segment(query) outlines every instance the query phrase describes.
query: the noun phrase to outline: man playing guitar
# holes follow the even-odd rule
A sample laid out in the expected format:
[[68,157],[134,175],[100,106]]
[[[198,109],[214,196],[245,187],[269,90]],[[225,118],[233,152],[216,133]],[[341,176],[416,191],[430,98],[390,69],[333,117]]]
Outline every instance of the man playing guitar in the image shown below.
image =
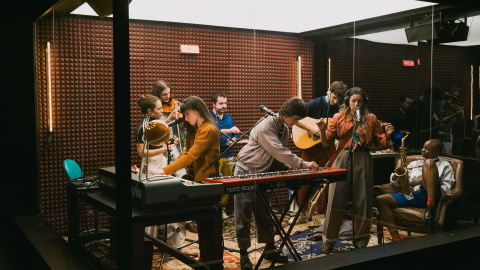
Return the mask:
[[[339,111],[339,104],[343,103],[344,94],[347,89],[346,84],[341,81],[334,81],[330,86],[326,96],[316,98],[307,103],[308,111],[308,117],[305,118],[298,121],[297,127],[294,126],[293,131],[294,142],[298,147],[303,148],[301,158],[306,161],[314,161],[320,166],[325,166],[330,157],[335,153],[335,146],[333,143],[326,148],[320,143],[320,131],[316,123],[322,118],[330,118]],[[327,189],[324,189],[325,196],[322,196],[323,199],[319,200],[319,206],[316,211],[321,214],[325,214],[326,210],[325,204],[326,200]],[[302,186],[298,192],[298,205],[302,202],[308,189],[308,186]],[[297,224],[306,223],[307,219],[306,213],[307,209],[301,209],[302,213],[297,220]],[[296,131],[304,132],[308,133],[308,136],[302,136],[298,138],[306,138],[308,142],[296,140]],[[299,144],[312,146],[306,149]]]

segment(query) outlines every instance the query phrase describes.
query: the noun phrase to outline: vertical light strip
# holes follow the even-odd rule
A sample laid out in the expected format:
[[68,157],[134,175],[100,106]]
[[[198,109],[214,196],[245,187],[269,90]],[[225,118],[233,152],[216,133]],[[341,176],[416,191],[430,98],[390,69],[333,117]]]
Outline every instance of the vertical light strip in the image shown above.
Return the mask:
[[470,107],[470,120],[473,120],[473,90],[474,92],[473,87],[473,77],[474,67],[475,66],[471,65],[471,91],[470,104],[471,102]]
[[297,94],[298,92],[298,96],[301,100],[302,96],[302,90],[301,81],[302,83],[301,76],[301,57],[299,54],[297,61],[297,83],[298,89]]
[[51,80],[51,63],[50,58],[51,60],[50,51],[50,42],[47,42],[46,57],[46,67],[47,87],[47,105],[48,113],[47,111],[48,117],[48,131],[51,132],[53,131],[52,114],[52,101]]
[[328,90],[331,84],[331,58],[328,58],[328,84],[327,88]]

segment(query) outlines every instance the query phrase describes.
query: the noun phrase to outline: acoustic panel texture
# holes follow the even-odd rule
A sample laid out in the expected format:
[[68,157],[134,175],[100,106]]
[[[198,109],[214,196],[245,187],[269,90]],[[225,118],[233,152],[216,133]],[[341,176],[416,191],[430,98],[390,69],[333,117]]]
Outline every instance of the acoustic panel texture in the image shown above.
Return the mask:
[[[131,21],[130,26],[130,75],[131,119],[132,137],[132,158],[135,165],[140,162],[134,147],[134,130],[143,117],[137,104],[141,95],[149,93],[154,82],[160,79],[170,82],[173,97],[181,101],[189,96],[195,95],[201,97],[211,109],[211,96],[213,92],[224,91],[228,98],[228,113],[232,115],[241,132],[245,132],[263,116],[258,106],[264,105],[275,111],[289,98],[297,95],[297,56],[302,55],[302,94],[307,101],[312,98],[312,56],[313,48],[310,41],[290,34],[166,23]],[[94,19],[87,17],[66,17],[68,18],[44,19],[36,24],[36,58],[38,113],[38,138],[40,146],[39,169],[42,212],[57,231],[65,235],[67,229],[66,188],[67,176],[62,167],[63,160],[68,158],[77,161],[85,175],[95,175],[100,167],[114,166],[114,90],[112,21],[108,19]],[[48,96],[46,64],[46,42],[51,42],[51,53],[52,95]],[[199,45],[200,54],[180,54],[180,45]],[[48,131],[49,97],[52,101],[53,132]],[[84,217],[87,226],[93,224],[94,215],[87,211]],[[101,215],[103,224],[107,224],[107,216]],[[240,149],[240,145],[235,148],[235,153]]]

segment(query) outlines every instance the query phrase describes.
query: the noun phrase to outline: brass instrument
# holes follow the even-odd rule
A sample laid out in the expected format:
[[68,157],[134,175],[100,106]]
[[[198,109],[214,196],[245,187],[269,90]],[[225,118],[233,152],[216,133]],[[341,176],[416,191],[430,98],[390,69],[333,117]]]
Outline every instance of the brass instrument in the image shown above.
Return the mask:
[[399,168],[395,169],[395,175],[397,179],[399,188],[400,188],[400,193],[407,195],[412,193],[412,189],[410,186],[408,171],[407,166],[407,149],[405,146],[405,140],[408,136],[411,133],[407,132],[405,136],[402,139],[402,143],[400,148],[399,146],[400,157],[401,163]]

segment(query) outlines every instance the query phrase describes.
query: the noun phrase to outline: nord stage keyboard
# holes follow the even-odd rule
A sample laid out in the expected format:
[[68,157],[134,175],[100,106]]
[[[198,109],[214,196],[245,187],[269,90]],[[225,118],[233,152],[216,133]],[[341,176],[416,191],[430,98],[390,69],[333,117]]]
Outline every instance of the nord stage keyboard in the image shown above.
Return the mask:
[[346,179],[345,178],[347,169],[331,168],[322,168],[319,170],[311,170],[307,169],[293,170],[259,173],[241,175],[225,177],[215,177],[202,179],[202,183],[208,184],[221,183],[223,184],[225,193],[229,193],[250,192],[258,190],[260,185],[274,184],[278,187],[282,185],[286,187],[290,185],[305,185],[319,183],[330,183]]
[[[134,205],[141,208],[160,207],[175,207],[180,208],[195,205],[205,205],[218,203],[223,193],[223,187],[222,183],[204,184],[198,183],[167,175],[158,175],[150,172],[146,181],[144,173],[139,181],[139,174],[131,172],[131,181],[133,200]],[[99,186],[103,193],[115,196],[115,167],[107,167],[99,169]]]

